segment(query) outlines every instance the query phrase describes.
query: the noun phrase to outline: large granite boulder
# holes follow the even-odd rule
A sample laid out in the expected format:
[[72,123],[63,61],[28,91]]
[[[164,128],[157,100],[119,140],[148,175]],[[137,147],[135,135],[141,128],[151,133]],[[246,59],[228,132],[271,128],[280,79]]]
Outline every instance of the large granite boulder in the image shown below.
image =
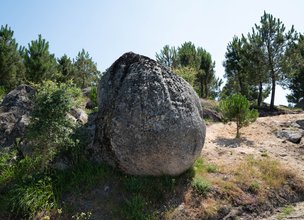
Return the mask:
[[102,78],[99,84],[98,93],[99,110],[96,122],[96,130],[93,146],[94,159],[105,161],[114,166],[118,167],[127,173],[137,175],[177,175],[190,168],[201,152],[205,137],[205,125],[202,117],[203,113],[199,98],[191,86],[184,80],[150,58],[129,52],[123,55],[111,66]]
[[21,85],[16,88],[7,94],[0,105],[0,148],[9,146],[14,143],[16,138],[19,138],[24,136],[25,127],[29,124],[30,119],[30,115],[32,111],[33,105],[32,98],[35,94],[35,90],[31,86],[25,85]]

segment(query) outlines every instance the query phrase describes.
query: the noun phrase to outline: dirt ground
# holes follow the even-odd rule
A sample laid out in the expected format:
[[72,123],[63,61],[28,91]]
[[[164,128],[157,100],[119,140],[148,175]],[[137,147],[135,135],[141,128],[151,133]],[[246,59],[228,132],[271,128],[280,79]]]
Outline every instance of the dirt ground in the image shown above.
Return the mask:
[[[265,155],[270,158],[278,160],[283,164],[291,168],[300,175],[304,177],[304,139],[298,144],[282,139],[276,137],[275,132],[279,130],[291,129],[295,129],[301,132],[304,131],[295,122],[299,120],[304,120],[304,113],[299,114],[292,114],[258,118],[257,121],[241,129],[241,139],[238,140],[234,138],[236,134],[236,128],[235,123],[226,124],[218,123],[211,124],[207,126],[207,131],[205,143],[202,155],[209,162],[224,166],[228,166],[245,159],[247,155]],[[300,203],[293,206],[291,213],[282,215],[283,208],[277,210],[276,215],[263,219],[304,219],[304,203]]]
[[[295,121],[304,120],[304,113],[299,114],[292,114],[258,118],[257,121],[241,129],[241,139],[235,139],[236,131],[235,123],[226,124],[220,123],[210,123],[207,127],[207,131],[206,138],[202,154],[203,159],[208,163],[213,163],[221,167],[227,167],[232,166],[246,159],[250,155],[259,156],[280,161],[284,165],[291,168],[301,176],[304,177],[304,137],[300,143],[295,144],[283,139],[277,138],[275,134],[277,131],[293,129],[304,133],[304,128],[300,128]],[[97,187],[81,196],[77,196],[77,200],[74,195],[64,201],[80,211],[92,211],[93,214],[92,219],[112,219],[113,214],[111,210],[119,204],[121,204],[125,195],[120,195],[121,191],[117,180],[114,178],[101,184]],[[164,218],[167,219],[191,219],[187,217],[183,217],[183,213],[190,213],[194,210],[192,219],[200,219],[201,216],[195,218],[195,212],[200,212],[201,198],[192,196],[192,190],[185,186],[185,191],[170,194],[173,199],[168,199],[167,203],[168,207],[172,207],[172,213],[173,218]],[[300,219],[304,220],[304,202],[295,204],[292,204],[292,208],[282,207],[259,216],[269,216],[266,218],[250,216],[250,219],[270,220],[283,219]],[[240,217],[237,219],[249,219],[248,217]],[[189,198],[192,201],[186,202]],[[186,212],[182,212],[185,208]],[[228,217],[225,219],[232,219]]]

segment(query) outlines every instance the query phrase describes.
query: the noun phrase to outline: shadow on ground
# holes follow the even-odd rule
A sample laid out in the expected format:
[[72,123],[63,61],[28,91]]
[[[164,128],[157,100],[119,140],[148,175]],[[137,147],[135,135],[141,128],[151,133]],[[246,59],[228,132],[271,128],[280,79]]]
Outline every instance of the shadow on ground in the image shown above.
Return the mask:
[[215,143],[222,147],[233,148],[240,147],[242,143],[243,144],[246,145],[250,147],[252,147],[254,146],[254,142],[249,140],[248,139],[244,137],[240,138],[234,138],[234,139],[222,137],[219,137],[213,141]]

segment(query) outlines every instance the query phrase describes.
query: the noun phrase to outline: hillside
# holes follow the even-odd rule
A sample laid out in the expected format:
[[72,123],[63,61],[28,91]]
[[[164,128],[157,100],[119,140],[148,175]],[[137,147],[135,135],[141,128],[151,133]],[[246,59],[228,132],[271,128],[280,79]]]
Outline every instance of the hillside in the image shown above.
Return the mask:
[[[91,213],[91,219],[238,219],[283,219],[289,215],[294,219],[301,219],[304,213],[302,207],[304,188],[303,180],[304,172],[303,143],[296,144],[276,137],[275,132],[288,129],[297,130],[302,129],[294,123],[303,119],[304,113],[260,118],[249,126],[241,130],[242,139],[235,139],[235,124],[211,123],[207,127],[206,141],[200,158],[195,164],[193,170],[174,178],[166,178],[132,177],[112,170],[102,175],[106,177],[93,187],[83,190],[79,194],[75,190],[65,195],[64,202],[69,207],[70,213]],[[289,205],[298,202],[296,207]],[[69,214],[65,214],[68,220]]]

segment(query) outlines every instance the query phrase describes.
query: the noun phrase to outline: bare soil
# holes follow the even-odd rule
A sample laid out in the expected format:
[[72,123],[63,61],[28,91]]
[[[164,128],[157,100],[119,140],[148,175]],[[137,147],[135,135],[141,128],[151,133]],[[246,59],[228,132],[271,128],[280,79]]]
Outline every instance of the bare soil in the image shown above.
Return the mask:
[[224,124],[222,123],[217,123],[207,126],[207,131],[205,143],[202,153],[202,156],[212,162],[228,166],[245,158],[244,156],[250,154],[256,155],[267,154],[269,157],[274,158],[292,168],[304,177],[304,141],[298,144],[295,144],[275,136],[275,132],[281,129],[285,129],[292,126],[296,121],[304,119],[304,113],[300,114],[292,114],[258,118],[257,121],[241,129],[241,139],[235,139],[236,131],[235,123]]
[[[236,129],[235,123],[224,124],[222,123],[210,123],[207,127],[207,131],[205,143],[201,156],[207,164],[216,164],[218,167],[227,168],[235,166],[243,161],[251,155],[262,158],[279,161],[284,167],[289,168],[300,177],[304,177],[304,139],[298,144],[293,143],[276,137],[275,132],[281,130],[287,129],[304,130],[294,123],[300,120],[304,120],[304,113],[300,113],[258,118],[257,121],[241,129],[241,139],[235,139]],[[189,180],[184,183],[178,184],[172,192],[165,195],[165,200],[149,206],[154,208],[157,217],[156,219],[203,219],[261,219],[265,220],[284,219],[304,219],[304,203],[299,201],[304,195],[299,195],[300,190],[295,189],[297,183],[286,183],[286,187],[273,192],[268,201],[261,206],[254,194],[247,194],[243,192],[236,192],[236,196],[241,198],[233,198],[227,203],[222,190],[213,189],[210,196],[206,197],[198,194],[191,186]],[[74,211],[84,212],[88,211],[92,212],[92,219],[125,219],[119,213],[115,213],[114,209],[121,205],[128,195],[121,191],[121,184],[118,179],[113,178],[102,183],[94,189],[87,192],[81,196],[66,196],[65,203]],[[218,173],[207,173],[209,176],[222,179],[229,178],[219,171]],[[292,205],[290,211],[286,213],[285,205]],[[244,211],[244,207],[251,210],[248,212]],[[223,203],[221,203],[221,197],[223,197]],[[297,203],[292,204],[295,200]]]
[[[235,139],[236,131],[235,123],[226,124],[220,123],[211,124],[207,126],[207,131],[205,145],[201,155],[208,161],[223,166],[229,167],[245,159],[247,155],[258,155],[265,156],[277,160],[285,166],[291,169],[300,176],[304,178],[304,140],[297,144],[276,137],[275,132],[279,130],[292,129],[301,130],[296,123],[296,121],[304,119],[304,113],[299,114],[291,114],[258,118],[257,121],[248,126],[241,129],[241,139]],[[284,210],[284,208],[279,208],[275,211],[273,216],[267,217],[262,219],[304,219],[304,203],[298,203],[290,214],[281,214]],[[270,215],[274,210],[268,210],[270,211],[264,215]]]

